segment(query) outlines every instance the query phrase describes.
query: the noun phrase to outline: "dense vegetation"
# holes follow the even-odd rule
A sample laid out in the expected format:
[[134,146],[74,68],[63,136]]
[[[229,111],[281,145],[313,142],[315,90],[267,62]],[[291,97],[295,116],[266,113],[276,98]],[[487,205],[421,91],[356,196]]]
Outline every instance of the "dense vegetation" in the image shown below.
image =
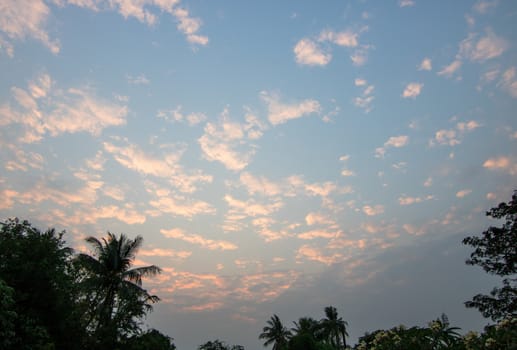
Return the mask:
[[[53,229],[42,232],[26,221],[11,219],[1,224],[0,237],[0,349],[33,349],[37,350],[84,349],[172,350],[176,348],[171,338],[154,329],[145,329],[141,321],[159,299],[142,287],[142,279],[160,273],[160,267],[154,266],[132,268],[132,264],[142,243],[141,235],[132,240],[124,235],[117,236],[110,233],[100,240],[90,236],[86,240],[93,248],[93,254],[76,253],[63,241],[64,232],[57,232]],[[487,217],[506,220],[501,227],[490,227],[480,236],[465,237],[463,243],[474,248],[466,264],[480,266],[488,273],[503,277],[502,286],[494,288],[489,295],[478,294],[465,303],[467,307],[476,308],[485,316],[495,322],[479,334],[473,331],[460,336],[459,328],[451,326],[446,315],[430,322],[427,327],[406,327],[402,325],[386,330],[377,330],[365,333],[354,346],[347,345],[347,322],[340,317],[336,308],[330,305],[324,309],[324,317],[318,320],[311,317],[303,317],[294,322],[294,327],[289,330],[275,313],[267,322],[259,336],[266,346],[276,350],[330,350],[353,349],[357,350],[412,349],[434,350],[441,349],[475,350],[486,349],[517,349],[517,203],[517,192],[514,192],[511,200],[487,211]],[[231,345],[216,339],[200,345],[198,350],[245,350],[241,345]]]

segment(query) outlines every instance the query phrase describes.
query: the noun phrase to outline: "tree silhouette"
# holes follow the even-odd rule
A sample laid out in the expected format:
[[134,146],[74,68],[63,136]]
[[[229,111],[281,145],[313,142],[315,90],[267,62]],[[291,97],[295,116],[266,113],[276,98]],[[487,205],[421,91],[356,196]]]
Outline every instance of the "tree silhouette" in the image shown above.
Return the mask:
[[267,322],[267,326],[263,327],[263,332],[259,335],[259,339],[265,339],[264,345],[266,347],[273,344],[273,350],[282,350],[286,348],[289,339],[291,335],[291,333],[282,323],[278,316],[275,313]]
[[517,191],[513,191],[512,200],[507,203],[502,203],[486,212],[486,215],[495,219],[505,219],[505,223],[500,227],[496,227],[492,226],[482,233],[482,237],[473,236],[467,237],[463,240],[463,244],[471,246],[475,248],[466,263],[470,265],[480,265],[487,273],[504,277],[502,287],[493,289],[489,295],[477,294],[471,301],[467,301],[465,305],[470,308],[477,308],[486,317],[491,317],[494,321],[503,319],[507,317],[517,317],[517,278],[513,277],[517,272]]
[[154,265],[143,267],[131,268],[137,253],[143,242],[142,236],[138,236],[132,240],[122,234],[118,237],[108,232],[108,236],[99,240],[93,236],[85,239],[94,249],[93,256],[86,254],[78,254],[77,259],[85,274],[81,284],[89,291],[88,300],[90,307],[90,326],[94,331],[97,342],[96,347],[111,348],[116,342],[119,335],[138,331],[136,320],[142,317],[152,309],[151,304],[159,300],[158,296],[150,295],[142,286],[142,278],[156,275],[161,272],[160,268]]
[[335,349],[342,348],[346,348],[346,338],[348,335],[346,328],[349,324],[340,317],[338,317],[338,313],[336,308],[332,306],[329,306],[324,309],[326,318],[322,319],[320,322],[323,334],[325,338]]

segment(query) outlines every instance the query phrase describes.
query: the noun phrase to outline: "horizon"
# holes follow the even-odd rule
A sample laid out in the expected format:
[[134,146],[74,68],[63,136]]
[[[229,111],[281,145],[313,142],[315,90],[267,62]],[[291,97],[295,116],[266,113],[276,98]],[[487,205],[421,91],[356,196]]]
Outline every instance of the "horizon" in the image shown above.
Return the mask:
[[88,251],[83,238],[111,233],[143,236],[145,242],[136,259],[136,266],[155,264],[164,271],[143,285],[162,299],[145,322],[173,338],[178,349],[192,349],[215,338],[250,349],[264,349],[258,337],[267,320],[276,313],[288,328],[301,317],[323,318],[323,308],[332,305],[349,325],[349,344],[368,331],[405,324],[422,326],[444,314],[465,333],[491,323],[476,310],[465,308],[463,303],[479,293],[488,293],[500,280],[464,263],[472,251],[460,241],[499,223],[484,216],[487,210],[509,200],[517,185],[517,73],[517,3],[503,0],[472,0],[450,1],[397,0],[378,2],[359,0],[320,2],[214,2],[198,0],[29,0],[4,0],[0,18],[0,157],[2,161],[0,218],[28,219],[36,228],[66,230],[65,240],[78,251]]

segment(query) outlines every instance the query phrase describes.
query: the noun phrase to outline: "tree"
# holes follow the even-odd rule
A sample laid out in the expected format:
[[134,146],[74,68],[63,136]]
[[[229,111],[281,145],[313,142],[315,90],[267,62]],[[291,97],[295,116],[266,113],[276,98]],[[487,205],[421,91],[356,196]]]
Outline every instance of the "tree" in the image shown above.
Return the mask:
[[307,336],[311,338],[316,341],[323,339],[323,330],[321,324],[316,320],[311,317],[300,317],[298,322],[294,321],[295,327],[290,330],[297,336]]
[[177,348],[173,343],[173,339],[163,334],[156,329],[152,329],[140,334],[139,334],[128,339],[125,343],[123,348],[127,350],[146,350],[150,349],[155,350],[174,350]]
[[[7,286],[13,290],[12,297],[13,304],[9,307],[16,315],[14,321],[15,341],[11,346],[16,349],[36,349],[48,347],[59,349],[77,348],[81,343],[85,335],[75,303],[75,294],[76,290],[72,276],[70,272],[73,250],[65,245],[63,238],[64,231],[58,233],[53,228],[43,232],[33,226],[27,221],[21,221],[15,217],[1,224],[0,235],[0,275]],[[3,298],[8,298],[8,294],[4,294]]]
[[15,305],[14,299],[13,297],[14,293],[14,289],[9,287],[0,277],[0,349],[9,349],[14,344],[16,335],[15,328],[15,324],[17,315],[14,309]]
[[458,327],[451,327],[448,318],[445,314],[442,314],[441,318],[434,320],[429,323],[429,334],[427,338],[431,341],[432,348],[435,349],[442,347],[445,348],[451,348],[456,345],[459,341],[461,337],[458,331],[461,329]]
[[346,338],[348,335],[346,328],[349,324],[340,317],[338,317],[338,313],[336,308],[332,306],[329,306],[324,309],[326,317],[320,321],[322,331],[326,340],[336,349],[342,348],[346,348]]
[[94,248],[94,255],[82,254],[77,255],[77,261],[83,272],[80,282],[84,289],[88,291],[83,301],[87,303],[89,310],[88,326],[93,331],[97,348],[113,348],[121,336],[127,336],[138,331],[138,320],[145,316],[152,308],[151,304],[160,300],[157,296],[151,295],[142,286],[142,278],[152,276],[161,272],[160,268],[154,265],[143,267],[131,268],[137,253],[143,242],[143,238],[139,236],[132,240],[122,234],[118,237],[108,232],[108,236],[101,241],[94,237],[89,237],[85,240]]
[[213,341],[209,341],[203,344],[198,347],[198,350],[244,350],[244,347],[240,345],[235,345],[231,346],[222,341],[218,340]]
[[470,265],[480,265],[487,273],[503,277],[502,287],[495,287],[488,295],[478,294],[464,304],[469,308],[477,308],[485,317],[489,317],[495,321],[510,317],[517,317],[517,280],[514,276],[517,272],[517,191],[513,191],[512,200],[507,203],[502,203],[486,212],[486,215],[495,219],[504,219],[505,223],[500,227],[491,226],[482,233],[482,237],[472,236],[467,237],[463,240],[463,244],[471,246],[475,248],[466,263]]
[[266,347],[273,344],[272,350],[282,350],[286,348],[289,339],[291,335],[290,331],[284,326],[278,316],[275,313],[267,322],[267,326],[263,327],[263,332],[259,335],[259,339],[265,339],[264,345]]

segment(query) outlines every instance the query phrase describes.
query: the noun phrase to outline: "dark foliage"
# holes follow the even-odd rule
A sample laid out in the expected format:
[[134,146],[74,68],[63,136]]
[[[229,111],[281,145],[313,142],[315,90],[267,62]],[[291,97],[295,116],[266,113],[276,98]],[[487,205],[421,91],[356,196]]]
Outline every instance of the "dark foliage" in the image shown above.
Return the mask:
[[483,316],[492,318],[494,321],[503,319],[509,316],[517,317],[517,280],[514,276],[517,272],[517,190],[508,203],[501,203],[496,207],[489,210],[486,215],[495,219],[504,219],[505,223],[501,227],[490,226],[480,237],[474,236],[466,237],[462,243],[476,248],[465,263],[480,266],[488,273],[503,277],[502,286],[494,288],[489,295],[479,294],[474,296],[472,300],[465,303],[467,307],[479,309]]

